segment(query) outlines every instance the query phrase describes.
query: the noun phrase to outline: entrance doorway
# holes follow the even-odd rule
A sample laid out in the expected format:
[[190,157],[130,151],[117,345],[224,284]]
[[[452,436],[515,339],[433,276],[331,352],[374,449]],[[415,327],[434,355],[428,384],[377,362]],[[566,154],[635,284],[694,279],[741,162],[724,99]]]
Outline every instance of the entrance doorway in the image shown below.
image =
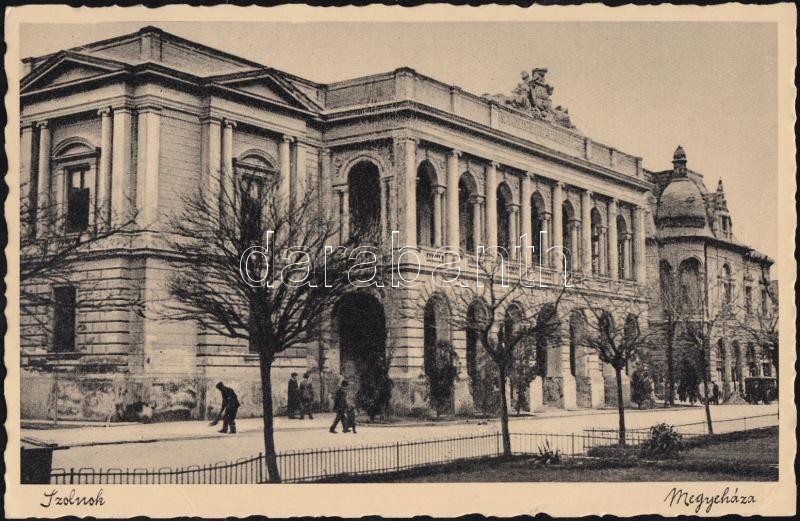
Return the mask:
[[367,380],[374,383],[377,373],[386,370],[386,324],[383,306],[373,295],[355,292],[344,296],[339,302],[336,310],[340,356],[340,372],[344,378],[350,382],[351,387],[360,397],[363,393],[358,392],[361,382]]

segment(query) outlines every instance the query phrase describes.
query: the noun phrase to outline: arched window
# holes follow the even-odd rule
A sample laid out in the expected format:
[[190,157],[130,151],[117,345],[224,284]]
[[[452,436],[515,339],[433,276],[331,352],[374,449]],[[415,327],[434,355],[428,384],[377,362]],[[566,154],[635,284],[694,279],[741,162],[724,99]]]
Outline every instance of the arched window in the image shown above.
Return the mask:
[[438,197],[434,189],[436,175],[433,167],[427,160],[419,166],[417,173],[416,184],[417,241],[420,246],[430,247],[434,245],[435,227],[439,224],[435,222],[434,201],[434,197]]
[[573,267],[573,263],[577,253],[577,224],[575,218],[575,212],[572,204],[568,201],[564,201],[562,208],[562,243],[564,250],[564,254],[566,257],[566,265],[567,271],[571,271]]
[[544,259],[544,250],[547,244],[546,237],[542,236],[541,232],[545,231],[545,224],[546,208],[544,199],[540,193],[536,192],[531,197],[531,224],[532,236],[529,240],[530,244],[534,245],[534,259]]
[[498,245],[501,255],[507,260],[512,253],[512,233],[511,212],[512,196],[511,191],[506,183],[501,183],[497,189],[497,229]]
[[[539,311],[536,317],[536,322],[537,328],[541,330],[548,326],[556,326],[558,319],[557,310],[554,304],[546,303]],[[541,336],[537,338],[536,354],[540,377],[544,377],[548,375],[548,358],[547,356],[548,342],[553,340]],[[557,364],[559,357],[556,357]],[[555,369],[558,373],[559,368]]]
[[381,209],[380,192],[380,175],[377,166],[368,161],[361,161],[352,168],[348,175],[348,195],[349,199],[348,206],[351,238],[358,240],[372,242],[377,241],[380,237]]
[[458,191],[459,189],[459,232],[460,242],[459,247],[468,252],[475,253],[476,243],[479,238],[475,236],[476,225],[475,221],[479,218],[474,208],[477,204],[474,200],[477,193],[476,183],[470,174],[466,173],[460,177]]
[[[277,172],[274,166],[265,156],[254,153],[248,153],[234,161],[234,173],[239,192],[240,236],[245,244],[256,244],[263,240],[262,219],[262,211],[267,202],[268,192],[277,180]],[[227,193],[223,182],[223,200],[233,198],[234,194]]]
[[450,319],[449,306],[445,297],[440,294],[436,294],[429,299],[424,309],[424,318],[423,322],[424,330],[424,368],[427,375],[429,373],[433,363],[433,359],[438,341],[450,341]]
[[574,376],[583,372],[578,370],[579,364],[578,353],[583,351],[582,344],[586,333],[585,324],[585,316],[581,311],[577,310],[570,315],[569,331],[570,351],[570,373]]
[[627,223],[625,219],[622,215],[617,215],[616,219],[617,227],[617,244],[614,246],[617,248],[618,266],[618,278],[622,280],[629,277],[630,260],[629,257],[629,241],[628,237],[629,233]]
[[602,267],[601,263],[603,258],[602,251],[604,247],[603,243],[602,224],[602,218],[597,208],[592,208],[590,215],[591,221],[591,267],[593,275],[600,275],[602,272]]
[[733,283],[731,269],[727,263],[722,266],[722,273],[723,299],[724,305],[729,306],[732,304],[733,294]]
[[467,372],[474,387],[479,379],[479,371],[478,362],[479,350],[485,343],[487,339],[483,329],[489,318],[489,312],[485,303],[480,300],[475,300],[469,307],[467,313],[468,318],[466,331],[467,343],[467,350],[466,354],[467,362]]
[[688,258],[681,262],[679,266],[679,294],[677,297],[678,303],[682,309],[693,312],[699,311],[704,302],[703,293],[704,286],[702,279],[700,262],[695,258]]
[[[97,170],[98,152],[89,142],[81,138],[70,138],[55,146],[53,156],[53,189],[56,193],[48,200],[37,202],[46,216],[54,221],[55,231],[71,234],[84,232],[94,225],[96,215],[102,221],[107,222],[111,215],[102,215],[98,212],[99,206],[95,200],[94,188],[96,184],[95,179]],[[44,228],[48,225],[43,221],[41,226]]]
[[662,302],[663,302],[666,309],[674,305],[673,299],[674,287],[673,273],[671,265],[665,260],[661,260],[659,264],[659,284]]

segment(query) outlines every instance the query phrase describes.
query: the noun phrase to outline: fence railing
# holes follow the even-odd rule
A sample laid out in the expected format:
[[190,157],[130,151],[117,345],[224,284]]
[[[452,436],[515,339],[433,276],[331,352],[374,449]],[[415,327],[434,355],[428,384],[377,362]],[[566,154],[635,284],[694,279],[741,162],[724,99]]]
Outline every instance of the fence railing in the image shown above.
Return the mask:
[[[501,432],[493,432],[479,435],[452,437],[364,446],[314,449],[282,452],[276,456],[283,483],[307,482],[344,476],[387,473],[441,464],[499,456],[503,453]],[[177,468],[143,469],[112,468],[96,470],[92,468],[69,469],[55,468],[51,474],[51,484],[235,484],[264,483],[268,478],[264,454],[253,457],[206,465]],[[567,456],[585,456],[592,447],[614,445],[618,443],[618,430],[590,429],[580,434],[513,432],[511,436],[512,453],[516,455],[534,455],[547,448]],[[761,415],[714,421],[715,433],[756,429],[777,424],[778,414]],[[706,434],[704,421],[673,426],[685,436],[692,437]],[[635,446],[647,439],[650,430],[639,428],[626,430],[626,444]]]

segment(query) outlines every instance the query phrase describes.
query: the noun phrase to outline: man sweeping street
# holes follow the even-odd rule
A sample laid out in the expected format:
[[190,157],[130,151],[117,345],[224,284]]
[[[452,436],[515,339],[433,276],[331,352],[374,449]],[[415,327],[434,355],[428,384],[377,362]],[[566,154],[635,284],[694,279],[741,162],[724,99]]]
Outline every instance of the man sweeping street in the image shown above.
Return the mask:
[[236,434],[236,428],[235,420],[240,404],[237,396],[233,389],[227,387],[220,381],[215,387],[221,392],[222,398],[222,403],[220,411],[217,417],[210,425],[215,426],[222,418],[223,426],[219,433],[228,433],[229,429],[231,434]]

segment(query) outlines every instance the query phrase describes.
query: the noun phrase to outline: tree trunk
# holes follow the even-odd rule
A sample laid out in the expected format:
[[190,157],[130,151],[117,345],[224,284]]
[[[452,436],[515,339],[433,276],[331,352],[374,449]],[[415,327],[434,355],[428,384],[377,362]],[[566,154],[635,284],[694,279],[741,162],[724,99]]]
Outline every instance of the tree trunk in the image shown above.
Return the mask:
[[504,456],[512,456],[509,426],[508,406],[505,385],[506,381],[506,371],[504,367],[499,367],[500,390],[501,396],[501,426]]
[[615,372],[617,391],[618,412],[619,422],[619,444],[623,446],[626,444],[626,433],[624,413],[624,407],[622,385],[621,369],[615,367]]
[[668,327],[668,336],[667,351],[666,355],[667,359],[667,380],[665,398],[665,406],[674,406],[674,360],[673,362],[674,354],[674,325],[670,324]]
[[262,398],[263,424],[263,431],[268,479],[268,483],[280,483],[281,479],[277,461],[276,450],[274,440],[274,427],[271,374],[271,369],[272,361],[263,354],[259,355]]
[[713,427],[710,409],[709,390],[707,372],[704,368],[703,375],[703,387],[706,419],[708,431],[709,434],[713,434]]

